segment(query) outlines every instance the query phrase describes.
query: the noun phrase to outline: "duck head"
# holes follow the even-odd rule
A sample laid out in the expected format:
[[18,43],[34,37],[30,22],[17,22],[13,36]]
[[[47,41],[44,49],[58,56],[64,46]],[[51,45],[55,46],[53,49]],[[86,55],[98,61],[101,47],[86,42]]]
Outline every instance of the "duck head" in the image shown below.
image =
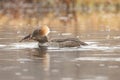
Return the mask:
[[34,40],[40,42],[38,43],[43,43],[48,42],[47,35],[49,34],[50,30],[48,26],[46,25],[42,25],[40,28],[36,29],[30,34],[26,36],[21,40],[19,41],[21,42],[25,40]]

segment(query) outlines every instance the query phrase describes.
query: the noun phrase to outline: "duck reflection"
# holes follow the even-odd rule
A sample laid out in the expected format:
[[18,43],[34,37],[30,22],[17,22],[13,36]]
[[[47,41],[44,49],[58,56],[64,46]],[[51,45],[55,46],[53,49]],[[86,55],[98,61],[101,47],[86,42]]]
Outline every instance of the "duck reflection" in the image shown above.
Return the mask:
[[33,56],[39,57],[42,58],[44,58],[46,56],[47,52],[47,47],[45,46],[39,46],[39,48],[36,48],[37,53]]
[[48,71],[49,70],[50,62],[50,58],[48,53],[47,52],[47,47],[45,46],[38,46],[40,47],[36,49],[37,52],[34,56],[37,58],[41,59],[43,68],[44,68],[44,71]]

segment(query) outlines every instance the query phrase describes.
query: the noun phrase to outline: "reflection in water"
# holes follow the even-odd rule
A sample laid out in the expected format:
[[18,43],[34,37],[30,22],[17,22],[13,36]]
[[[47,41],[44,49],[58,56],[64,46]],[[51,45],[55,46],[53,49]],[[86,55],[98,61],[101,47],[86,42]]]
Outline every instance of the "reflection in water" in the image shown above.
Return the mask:
[[37,57],[44,58],[47,53],[47,47],[45,46],[41,46],[38,48],[35,49],[39,52],[35,55]]
[[50,61],[49,63],[50,59],[49,54],[47,52],[47,47],[45,46],[41,46],[38,48],[36,48],[37,52],[34,56],[37,58],[38,58],[42,59],[42,63],[44,70],[44,71],[48,71],[49,69],[49,67],[50,63],[49,65]]

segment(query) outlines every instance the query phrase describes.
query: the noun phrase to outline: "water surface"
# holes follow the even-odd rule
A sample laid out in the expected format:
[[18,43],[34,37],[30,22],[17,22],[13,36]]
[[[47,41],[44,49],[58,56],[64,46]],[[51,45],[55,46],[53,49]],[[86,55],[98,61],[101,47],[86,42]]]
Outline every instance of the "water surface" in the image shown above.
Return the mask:
[[78,48],[68,48],[48,47],[49,48],[44,47],[38,48],[38,46],[37,42],[31,41],[19,43],[19,40],[23,37],[30,31],[27,32],[28,29],[18,29],[4,27],[0,29],[0,76],[2,80],[119,80],[120,70],[120,43],[120,38],[119,31],[108,31],[110,32],[104,31],[91,31],[87,32],[75,31],[78,33],[74,33],[65,31],[61,35],[60,31],[63,32],[60,27],[58,32],[56,29],[57,28],[53,28],[54,31],[49,35],[53,37],[58,37],[58,36],[62,38],[62,36],[68,37],[69,36],[79,37],[82,41],[84,41],[89,44],[87,45],[89,46],[82,46]]

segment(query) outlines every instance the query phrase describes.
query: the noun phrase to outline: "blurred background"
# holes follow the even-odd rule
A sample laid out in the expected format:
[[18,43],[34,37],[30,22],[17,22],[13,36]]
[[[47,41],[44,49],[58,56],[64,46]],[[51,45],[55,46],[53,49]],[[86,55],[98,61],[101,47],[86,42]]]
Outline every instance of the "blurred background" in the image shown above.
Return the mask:
[[79,31],[83,32],[96,31],[116,31],[120,30],[120,0],[0,0],[0,26],[8,26],[14,28],[29,28],[37,26],[37,25],[46,24],[54,29],[59,31],[62,32],[70,32],[76,34],[78,34]]
[[[3,80],[59,80],[120,80],[120,0],[0,0],[0,78]],[[78,48],[64,48],[48,47],[48,50],[44,47],[38,48],[37,42],[25,41],[27,42],[19,42],[23,37],[30,33],[35,29],[39,27],[39,25],[44,25],[42,24],[47,24],[50,28],[51,32],[49,36],[54,38],[58,37],[60,38],[67,37],[78,37],[82,41],[88,43],[88,46],[82,46]]]

